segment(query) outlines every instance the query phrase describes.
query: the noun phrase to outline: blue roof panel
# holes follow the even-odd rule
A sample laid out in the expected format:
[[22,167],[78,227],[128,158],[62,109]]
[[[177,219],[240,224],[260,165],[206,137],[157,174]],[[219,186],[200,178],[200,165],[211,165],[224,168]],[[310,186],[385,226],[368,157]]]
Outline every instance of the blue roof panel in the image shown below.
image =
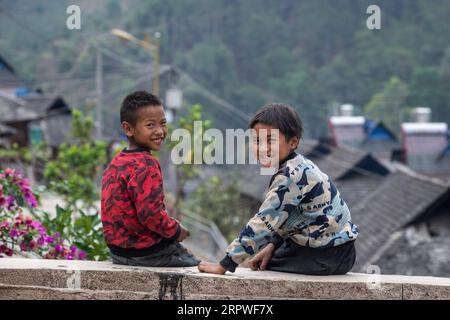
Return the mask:
[[395,141],[395,140],[389,132],[383,126],[377,125],[375,128],[370,131],[367,137],[368,141],[369,140],[375,141],[373,140],[380,141]]
[[16,87],[15,93],[17,97],[23,97],[28,95],[28,89],[25,87],[18,87],[17,89]]

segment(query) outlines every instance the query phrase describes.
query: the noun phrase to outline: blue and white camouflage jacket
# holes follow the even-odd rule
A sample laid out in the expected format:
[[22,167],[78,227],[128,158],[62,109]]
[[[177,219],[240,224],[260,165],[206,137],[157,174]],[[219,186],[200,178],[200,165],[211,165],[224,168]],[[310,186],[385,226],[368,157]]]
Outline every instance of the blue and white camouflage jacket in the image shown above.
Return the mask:
[[355,239],[358,234],[358,229],[351,221],[350,211],[331,179],[324,173],[310,160],[297,153],[293,152],[280,165],[279,169],[272,178],[265,199],[258,212],[247,224],[238,237],[227,247],[225,258],[219,263],[229,271],[234,272],[237,265],[256,253],[264,247],[267,243],[272,242],[276,248],[280,247],[285,239],[289,238],[298,245],[315,248],[338,246]]

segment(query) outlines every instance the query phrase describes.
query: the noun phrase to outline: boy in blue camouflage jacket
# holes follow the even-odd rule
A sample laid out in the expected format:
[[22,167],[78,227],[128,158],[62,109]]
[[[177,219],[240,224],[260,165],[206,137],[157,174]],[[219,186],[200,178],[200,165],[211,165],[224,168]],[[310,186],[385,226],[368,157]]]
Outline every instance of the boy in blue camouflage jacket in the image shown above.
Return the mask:
[[[272,178],[265,199],[258,212],[245,226],[238,237],[226,248],[226,256],[218,263],[201,262],[198,267],[201,272],[223,274],[227,271],[234,272],[236,267],[250,257],[249,264],[253,270],[269,270],[317,275],[345,274],[353,267],[356,255],[354,243],[358,233],[357,227],[352,223],[349,209],[331,179],[310,160],[295,152],[299,145],[303,130],[301,120],[293,108],[284,104],[269,104],[260,109],[250,122],[250,126],[256,134],[256,147],[258,159],[262,166],[266,166],[260,157],[261,139],[267,139],[265,147],[267,157],[271,157],[272,150],[278,150],[279,168]],[[270,133],[274,129],[278,129],[277,146],[272,148]]]

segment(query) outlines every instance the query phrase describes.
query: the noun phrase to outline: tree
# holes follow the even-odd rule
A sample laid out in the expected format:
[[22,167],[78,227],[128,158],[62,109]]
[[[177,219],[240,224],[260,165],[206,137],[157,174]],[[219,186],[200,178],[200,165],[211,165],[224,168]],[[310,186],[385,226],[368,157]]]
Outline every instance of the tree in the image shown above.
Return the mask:
[[[57,12],[64,12],[66,0],[50,5],[40,3],[30,7],[19,1],[3,4],[2,9],[11,15],[27,16],[28,29],[41,30],[37,33],[25,29],[12,19],[0,19],[0,30],[9,30],[0,37],[2,54],[26,80],[49,91],[62,92],[69,103],[80,103],[79,98],[92,96],[92,73],[96,59],[91,52],[74,64],[74,60],[82,51],[83,43],[118,26],[141,38],[146,33],[161,32],[161,64],[178,64],[207,89],[249,113],[254,112],[253,106],[267,102],[272,94],[304,108],[303,113],[317,114],[314,124],[326,122],[325,106],[334,100],[365,107],[394,75],[409,86],[414,85],[423,98],[417,97],[412,90],[407,102],[433,104],[434,115],[449,120],[450,112],[445,109],[449,99],[441,91],[449,91],[445,84],[448,78],[436,80],[439,90],[432,93],[441,98],[431,98],[431,87],[412,74],[424,68],[440,68],[448,55],[448,46],[450,3],[446,0],[426,1],[380,0],[376,3],[382,8],[382,29],[378,32],[366,29],[366,8],[372,2],[345,0],[336,1],[294,0],[271,1],[249,0],[244,1],[230,0],[138,0],[128,1],[108,0],[103,5],[92,2],[86,10],[92,19],[87,19],[89,34],[75,33],[53,26],[64,25],[66,16]],[[107,58],[105,62],[105,82],[115,96],[106,102],[111,106],[120,104],[116,88],[123,88],[122,81],[134,82],[139,77],[128,64]],[[126,60],[147,62],[149,58],[147,51],[116,41],[108,41],[103,44]],[[55,75],[36,72],[41,60],[51,51],[51,61],[56,66]],[[314,126],[305,133],[318,137]],[[222,123],[222,114],[215,114],[213,120]],[[75,74],[65,75],[73,66],[77,66]],[[189,102],[206,104],[195,96]],[[231,122],[227,126],[243,126],[241,122]],[[295,91],[304,93],[297,98],[293,95]],[[306,78],[302,81],[302,72],[306,72]],[[119,77],[109,77],[109,72]]]
[[393,131],[398,133],[400,128],[400,123],[405,119],[402,119],[404,110],[405,110],[404,103],[408,95],[408,87],[397,77],[393,75],[385,85],[382,91],[374,95],[365,108],[366,116],[372,120],[381,121]]
[[187,53],[179,54],[176,58],[177,63],[188,72],[196,76],[198,80],[207,87],[211,88],[220,95],[227,96],[230,92],[229,88],[236,82],[236,77],[235,66],[232,54],[228,48],[223,44],[219,38],[213,37],[197,44]]
[[[185,186],[188,180],[196,178],[198,175],[198,170],[194,164],[194,155],[192,151],[190,154],[184,155],[186,163],[175,166],[176,182],[175,199],[174,206],[174,216],[178,216],[180,215],[178,211],[185,196]],[[211,127],[211,121],[209,120],[202,119],[202,105],[196,104],[191,107],[186,115],[179,118],[176,127],[169,126],[169,137],[175,128],[187,130],[189,133],[191,138],[190,145],[192,146],[200,140],[202,147],[201,151],[203,155],[203,148],[209,143],[202,140],[204,138],[196,132],[194,132],[194,121],[202,121],[202,132]],[[169,140],[167,146],[170,151],[180,142]]]
[[105,142],[93,140],[93,118],[84,116],[80,111],[74,110],[72,116],[71,139],[69,143],[62,144],[58,148],[56,159],[52,160],[47,159],[43,175],[48,183],[48,190],[54,192],[63,197],[65,203],[63,207],[56,206],[56,217],[44,212],[36,212],[35,216],[41,219],[45,227],[60,234],[78,247],[86,252],[89,258],[103,260],[108,258],[109,254],[106,244],[103,238],[99,209],[96,204],[100,197],[97,183],[99,175],[107,161],[107,146]]
[[79,208],[92,208],[94,204],[99,198],[99,192],[96,183],[99,174],[106,163],[107,147],[106,142],[92,140],[93,130],[93,119],[89,117],[84,117],[80,111],[75,110],[72,114],[71,142],[62,144],[58,148],[57,156],[55,160],[48,161],[44,170],[44,176],[49,184],[48,189],[62,195],[69,209],[77,210]]
[[410,91],[407,101],[410,106],[417,106],[430,107],[432,110],[432,118],[436,120],[450,122],[450,116],[449,109],[450,101],[449,78],[446,73],[442,72],[436,67],[421,67],[416,69],[411,80]]

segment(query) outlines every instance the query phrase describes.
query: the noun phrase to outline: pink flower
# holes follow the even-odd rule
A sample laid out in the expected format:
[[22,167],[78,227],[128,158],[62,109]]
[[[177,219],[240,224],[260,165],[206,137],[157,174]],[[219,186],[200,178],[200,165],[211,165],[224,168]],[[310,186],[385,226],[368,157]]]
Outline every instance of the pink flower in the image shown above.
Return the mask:
[[5,171],[5,175],[6,177],[13,176],[15,174],[15,170],[10,168],[7,168]]
[[11,209],[14,205],[15,201],[15,197],[13,196],[8,196],[10,197],[6,198],[6,202],[7,210],[11,210]]
[[4,205],[5,203],[5,197],[3,191],[3,185],[0,184],[0,207]]
[[13,254],[13,250],[9,248],[6,248],[4,251],[4,253],[8,256],[12,256]]
[[4,222],[0,222],[0,230],[3,229],[7,229],[9,227],[10,223],[6,221],[2,221]]
[[42,223],[38,221],[33,221],[31,224],[31,228],[34,229],[39,229],[42,225]]
[[18,231],[15,229],[11,229],[9,233],[9,236],[12,238],[16,238],[18,235]]
[[19,215],[15,218],[15,225],[17,226],[23,223],[22,217]]
[[26,243],[24,242],[26,241],[22,241],[19,246],[22,252],[23,251],[27,251],[28,247]]
[[57,245],[54,246],[55,252],[57,253],[61,253],[62,251],[61,246],[57,244]]
[[37,201],[35,197],[31,192],[28,192],[24,194],[24,197],[27,202],[30,206],[34,208],[37,207]]
[[80,250],[78,254],[79,258],[79,259],[84,260],[86,257],[87,256],[85,252]]
[[[14,204],[17,204],[15,197],[19,197],[24,199],[30,207],[36,207],[38,203],[30,187],[27,179],[25,179],[21,173],[17,172],[14,169],[8,168],[0,175],[0,180],[5,180],[8,185],[10,184],[17,185],[12,187],[11,191],[12,190],[17,190],[17,186],[20,192],[20,194],[17,194],[17,191],[15,191],[6,199],[7,209],[10,211]],[[5,202],[3,192],[3,185],[0,191],[0,205],[4,206]]]
[[37,241],[38,245],[40,246],[44,246],[45,244],[45,239],[42,237],[40,237]]
[[45,236],[45,241],[48,243],[53,243],[54,242],[54,238],[50,236]]

